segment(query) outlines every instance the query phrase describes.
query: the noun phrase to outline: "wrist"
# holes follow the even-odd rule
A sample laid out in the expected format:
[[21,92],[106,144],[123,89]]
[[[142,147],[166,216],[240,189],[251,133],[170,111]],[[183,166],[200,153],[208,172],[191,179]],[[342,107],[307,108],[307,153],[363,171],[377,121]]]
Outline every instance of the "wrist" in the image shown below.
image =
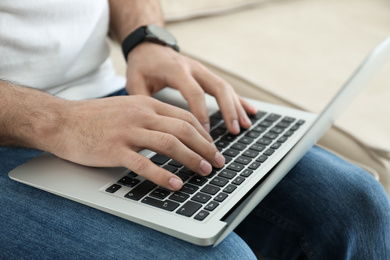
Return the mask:
[[124,56],[126,60],[130,52],[138,45],[144,42],[150,42],[164,46],[169,47],[179,52],[179,48],[176,41],[175,37],[163,28],[153,24],[149,24],[151,25],[143,26],[139,27],[131,33],[123,40],[122,45],[122,51]]
[[1,95],[0,99],[2,104],[0,112],[0,145],[6,146],[25,147],[43,150],[50,151],[52,145],[63,124],[62,115],[64,112],[63,107],[63,103],[68,101],[59,99],[41,91],[31,88],[18,86],[13,84],[0,81]]
[[52,97],[45,101],[45,106],[37,112],[37,119],[35,124],[33,124],[32,132],[33,136],[33,144],[35,148],[53,153],[57,153],[56,152],[58,145],[61,141],[63,131],[66,127],[68,120],[68,114],[69,109],[72,105],[72,101],[64,100],[54,97]]

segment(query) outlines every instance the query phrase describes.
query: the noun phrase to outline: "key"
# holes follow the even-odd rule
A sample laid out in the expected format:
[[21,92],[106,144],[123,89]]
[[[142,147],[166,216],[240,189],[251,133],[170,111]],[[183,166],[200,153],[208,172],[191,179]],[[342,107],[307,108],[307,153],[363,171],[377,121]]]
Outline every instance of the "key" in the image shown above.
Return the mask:
[[280,143],[285,143],[283,142],[287,141],[288,137],[284,136],[281,137],[276,141]]
[[223,178],[219,177],[215,177],[212,181],[211,179],[210,185],[211,184],[221,187],[225,186],[229,181],[228,179]]
[[197,175],[197,176],[192,177],[189,181],[189,183],[194,184],[200,186],[201,186],[207,182],[207,178]]
[[192,201],[188,201],[181,207],[176,211],[176,213],[189,217],[190,217],[198,210],[202,207],[202,204],[197,203]]
[[237,141],[243,144],[249,144],[253,142],[255,140],[249,137],[245,137],[245,136],[243,137]]
[[134,188],[128,193],[124,196],[127,198],[134,200],[139,200],[157,186],[157,185],[150,181],[146,180]]
[[185,174],[179,172],[179,173],[176,174],[176,176],[177,176],[184,182],[188,180],[189,178],[189,176]]
[[217,187],[212,185],[207,185],[200,191],[211,195],[214,195],[221,189]]
[[232,184],[238,185],[242,184],[243,181],[244,183],[245,179],[246,178],[239,176],[237,177],[233,180]]
[[228,196],[228,194],[222,192],[218,194],[214,199],[215,201],[219,202],[223,202]]
[[262,133],[266,131],[268,129],[266,127],[260,126],[256,126],[251,130],[253,131]]
[[234,161],[241,164],[246,165],[250,163],[252,159],[248,157],[244,156],[241,156],[239,157]]
[[191,194],[195,193],[199,188],[193,185],[189,184],[184,184],[182,188],[181,187],[180,191],[185,192]]
[[146,204],[160,208],[165,210],[172,211],[176,209],[179,205],[179,203],[167,200],[165,201],[158,200],[151,197],[145,197],[141,202]]
[[277,121],[281,116],[277,114],[272,114],[268,116],[265,120],[267,120],[273,122]]
[[267,145],[268,145],[273,141],[271,140],[266,138],[262,138],[258,141],[257,142],[258,144]]
[[223,191],[230,194],[231,193],[238,187],[236,186],[231,184],[227,186]]
[[269,138],[267,139],[272,139],[272,140],[278,137],[278,134],[271,132],[269,132],[265,134],[264,137]]
[[230,147],[239,151],[241,151],[245,149],[246,147],[246,145],[241,143],[236,143],[234,144]]
[[215,201],[211,201],[211,203],[210,201],[204,209],[209,210],[207,211],[212,211],[219,206],[219,203]]
[[137,179],[136,179],[126,176],[124,177],[118,181],[118,183],[128,187],[133,187],[139,183],[141,181]]
[[248,177],[254,172],[252,170],[247,169],[243,171],[243,172],[239,175],[244,177]]
[[268,158],[267,156],[263,155],[259,156],[256,160],[256,161],[261,163],[265,162]]
[[275,150],[270,148],[271,149],[267,149],[263,154],[269,156],[273,154]]
[[233,171],[225,169],[221,171],[218,175],[218,176],[223,177],[229,179],[231,179],[236,176],[237,173]]
[[211,199],[211,196],[209,195],[198,192],[198,193],[194,195],[191,199],[191,200],[202,203],[205,203]]
[[253,145],[249,148],[252,150],[254,150],[258,152],[262,152],[265,148],[265,146],[257,143]]
[[252,170],[256,170],[261,164],[257,162],[253,162],[248,168]]
[[223,155],[227,155],[233,157],[237,156],[239,153],[239,151],[234,149],[227,149],[224,153],[223,151]]
[[155,155],[149,159],[156,164],[161,165],[162,165],[167,162],[170,158],[167,157],[167,156],[159,154],[157,154]]
[[258,156],[259,154],[259,153],[253,150],[248,150],[244,152],[243,155],[248,156],[246,157],[254,158]]
[[114,193],[122,187],[122,186],[117,184],[113,184],[113,185],[106,189],[106,192],[110,193]]
[[183,166],[182,164],[174,160],[171,160],[168,164],[176,167],[179,168]]
[[233,163],[235,162],[231,163],[227,168],[227,169],[232,170],[238,172],[240,172],[245,166],[241,164],[237,163]]
[[266,128],[270,127],[273,123],[274,122],[263,120],[265,121],[263,121],[258,125],[261,126],[266,127]]
[[285,117],[285,119],[284,117],[282,121],[289,123],[291,123],[295,121],[295,118],[289,117]]
[[228,141],[220,140],[216,142],[215,145],[220,148],[224,148],[227,147],[230,143]]
[[150,196],[153,197],[160,199],[164,199],[165,198],[169,195],[170,195],[170,191],[163,189],[156,189],[152,192],[151,192]]
[[179,202],[183,202],[190,197],[186,194],[181,192],[176,192],[172,194],[169,198],[171,200],[173,200]]
[[256,131],[251,131],[247,133],[244,135],[250,138],[255,138],[259,137],[261,133]]
[[201,221],[205,219],[210,213],[206,211],[203,210],[199,212],[194,218],[195,219]]
[[255,115],[249,115],[250,118],[260,119],[268,113],[262,111],[258,111]]
[[175,173],[178,169],[179,168],[170,165],[166,165],[164,166],[163,167],[163,168],[171,172],[171,173]]

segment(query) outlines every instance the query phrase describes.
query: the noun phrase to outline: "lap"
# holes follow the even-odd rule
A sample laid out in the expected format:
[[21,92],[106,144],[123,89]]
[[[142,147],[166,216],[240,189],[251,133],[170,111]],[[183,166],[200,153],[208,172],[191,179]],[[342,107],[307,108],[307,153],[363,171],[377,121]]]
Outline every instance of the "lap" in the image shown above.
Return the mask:
[[[333,252],[322,245],[331,245],[332,239],[341,244],[348,240],[349,232],[353,232],[356,239],[371,237],[373,231],[378,229],[376,221],[362,226],[361,220],[370,220],[375,215],[383,218],[383,211],[389,209],[389,203],[383,189],[369,174],[318,148],[312,148],[293,169],[258,206],[238,228],[217,247],[199,247],[80,204],[11,180],[7,176],[8,172],[40,152],[35,150],[0,148],[0,176],[1,194],[0,207],[2,211],[0,218],[1,227],[0,242],[3,248],[2,253],[5,258],[7,253],[16,253],[20,256],[52,257],[83,258],[94,257],[98,258],[121,257],[143,259],[167,257],[171,259],[193,257],[200,259],[214,259],[218,258],[235,259],[249,259],[254,256],[248,246],[262,254],[277,251],[284,252],[289,255],[312,254],[316,256],[322,255],[324,250]],[[361,228],[360,238],[358,233],[357,228]],[[389,216],[381,222],[389,221]],[[378,204],[381,208],[377,213]]]
[[267,257],[278,259],[290,259],[304,255],[308,255],[312,259],[344,259],[352,256],[352,259],[361,259],[366,253],[367,259],[385,259],[384,252],[389,254],[390,236],[390,205],[388,196],[381,184],[365,171],[353,165],[318,147],[313,147],[256,208],[235,231],[254,249]]
[[217,247],[202,247],[194,245],[131,222],[86,206],[46,192],[8,179],[8,172],[30,158],[40,153],[36,150],[4,148],[0,147],[0,158],[4,159],[0,166],[0,198],[0,206],[1,210],[0,219],[0,244],[2,249],[0,255],[0,259],[21,259],[25,258],[36,259],[46,258],[51,259],[87,259],[91,258],[98,259],[114,258],[119,259],[187,259],[191,257],[198,259],[255,259],[253,253],[241,238],[234,233],[229,236]]

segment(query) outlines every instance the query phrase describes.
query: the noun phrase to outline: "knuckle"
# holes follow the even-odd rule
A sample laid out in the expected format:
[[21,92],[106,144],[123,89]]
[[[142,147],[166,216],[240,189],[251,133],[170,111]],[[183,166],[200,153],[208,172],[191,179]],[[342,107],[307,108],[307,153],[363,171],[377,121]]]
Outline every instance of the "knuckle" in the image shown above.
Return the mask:
[[140,157],[133,159],[133,166],[131,170],[132,170],[137,173],[142,172],[146,169],[149,163],[149,160],[145,158],[141,157]]
[[198,120],[196,118],[191,112],[187,111],[183,111],[183,116],[184,120],[192,125]]
[[170,177],[174,175],[172,174],[160,167],[158,168],[160,168],[153,177],[153,182],[160,185],[167,184]]
[[204,98],[205,93],[203,89],[199,87],[197,88],[193,88],[189,91],[190,97],[190,98],[195,99],[196,99]]
[[231,91],[231,88],[229,84],[222,79],[218,78],[216,80],[217,91],[220,92],[226,92]]
[[161,136],[160,141],[160,145],[161,149],[162,149],[168,152],[172,152],[174,150],[176,146],[177,138],[170,134],[165,134]]
[[192,131],[192,127],[191,126],[188,122],[183,121],[179,123],[179,134],[182,136],[186,136],[191,135]]
[[203,64],[196,60],[192,59],[190,59],[190,61],[193,67],[194,66],[195,68],[204,69],[205,69],[203,65]]
[[202,160],[200,156],[201,155],[196,154],[195,152],[191,152],[189,156],[190,160],[190,161],[194,163],[194,165],[198,167],[200,165],[200,161]]
[[171,66],[172,66],[177,70],[183,72],[187,72],[188,70],[188,65],[187,61],[180,56],[178,56],[171,60]]

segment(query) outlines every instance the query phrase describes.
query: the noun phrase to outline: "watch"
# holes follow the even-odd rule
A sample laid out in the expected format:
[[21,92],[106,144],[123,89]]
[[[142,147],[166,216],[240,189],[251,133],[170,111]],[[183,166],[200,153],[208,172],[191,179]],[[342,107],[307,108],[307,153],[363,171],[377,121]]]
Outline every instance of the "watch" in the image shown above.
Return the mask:
[[126,60],[129,52],[139,44],[145,41],[152,42],[173,48],[174,50],[179,51],[179,47],[178,46],[175,38],[173,35],[163,28],[153,24],[145,26],[141,26],[126,37],[122,44],[122,50]]

